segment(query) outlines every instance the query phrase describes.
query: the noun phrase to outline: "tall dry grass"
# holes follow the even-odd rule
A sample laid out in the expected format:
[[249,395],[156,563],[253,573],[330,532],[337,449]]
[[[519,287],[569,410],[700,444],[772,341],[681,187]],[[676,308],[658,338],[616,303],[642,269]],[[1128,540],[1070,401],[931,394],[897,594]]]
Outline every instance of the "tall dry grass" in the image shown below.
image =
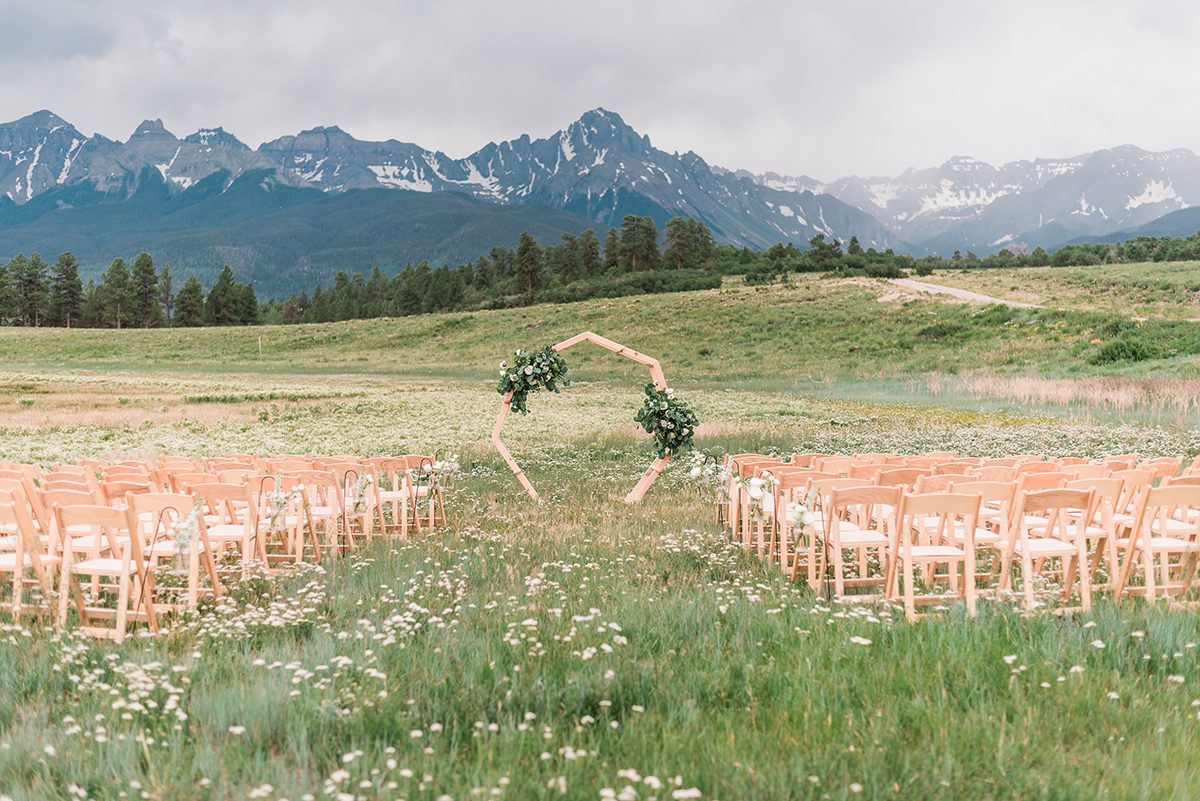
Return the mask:
[[1183,419],[1200,411],[1200,379],[1162,378],[1093,377],[1073,378],[1046,378],[1027,376],[978,375],[972,376],[934,376],[925,378],[925,388],[934,396],[965,395],[978,399],[1007,399],[1031,406],[1058,406],[1111,411],[1126,414]]

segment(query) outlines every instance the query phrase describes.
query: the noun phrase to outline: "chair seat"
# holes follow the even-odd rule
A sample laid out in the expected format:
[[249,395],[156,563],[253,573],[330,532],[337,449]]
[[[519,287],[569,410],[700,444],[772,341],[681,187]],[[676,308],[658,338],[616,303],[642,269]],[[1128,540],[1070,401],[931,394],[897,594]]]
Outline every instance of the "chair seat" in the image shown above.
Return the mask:
[[242,539],[245,533],[245,529],[243,525],[239,524],[218,524],[207,527],[207,533],[210,540],[218,540],[222,541]]
[[116,576],[121,574],[124,564],[122,559],[104,557],[76,562],[71,565],[71,571],[96,575]]
[[[69,541],[72,552],[88,552],[98,548],[101,550],[107,549],[110,543],[108,538],[103,535],[85,535],[81,536],[72,536]],[[121,535],[116,535],[117,542],[124,542],[128,540],[128,537]]]
[[[0,571],[12,572],[16,567],[16,554],[11,552],[0,554]],[[28,554],[22,554],[22,567],[29,567],[33,564]],[[44,562],[47,557],[43,557]]]
[[[990,544],[998,542],[1002,539],[1000,534],[987,528],[977,527],[974,534],[974,540],[976,544]],[[962,526],[958,526],[952,532],[952,538],[957,542],[961,542],[965,541],[965,531]]]
[[849,547],[863,545],[885,545],[889,542],[887,536],[878,531],[861,529],[847,530],[839,525],[838,539],[842,547]]
[[[1173,537],[1157,536],[1152,536],[1150,540],[1150,547],[1152,552],[1200,552],[1200,543]],[[1117,540],[1118,547],[1128,548],[1131,542],[1131,538],[1122,538]],[[1142,538],[1138,538],[1140,547]]]
[[1155,519],[1150,526],[1151,531],[1155,533],[1186,532],[1195,532],[1198,525],[1194,522],[1188,522],[1171,518],[1166,518],[1165,520]]
[[[1077,554],[1077,547],[1065,541],[1052,538],[1035,538],[1028,541],[1028,552],[1034,556],[1072,556]],[[1024,552],[1024,544],[1019,538],[1014,545],[1016,552]]]
[[[910,550],[913,559],[960,559],[965,558],[965,552],[961,549],[953,546],[931,545],[913,545]],[[903,551],[900,556],[903,557]]]

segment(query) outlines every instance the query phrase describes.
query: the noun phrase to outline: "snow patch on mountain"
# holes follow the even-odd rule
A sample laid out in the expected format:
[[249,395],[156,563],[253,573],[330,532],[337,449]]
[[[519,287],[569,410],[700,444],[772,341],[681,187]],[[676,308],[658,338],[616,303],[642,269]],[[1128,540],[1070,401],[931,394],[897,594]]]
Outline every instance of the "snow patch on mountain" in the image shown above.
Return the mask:
[[1139,195],[1129,198],[1126,204],[1125,209],[1134,209],[1144,205],[1154,204],[1174,200],[1181,207],[1186,205],[1182,198],[1177,194],[1170,180],[1164,181],[1156,179],[1147,182],[1144,189]]

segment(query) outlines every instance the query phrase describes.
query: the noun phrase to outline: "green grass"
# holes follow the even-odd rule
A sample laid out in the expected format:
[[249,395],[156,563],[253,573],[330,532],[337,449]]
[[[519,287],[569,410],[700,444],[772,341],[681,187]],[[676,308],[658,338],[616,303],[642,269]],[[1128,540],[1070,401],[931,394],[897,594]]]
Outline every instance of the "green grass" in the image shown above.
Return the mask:
[[[105,331],[4,329],[0,334],[0,359],[11,369],[68,369],[179,372],[307,374],[356,373],[420,377],[483,378],[495,375],[496,364],[516,347],[536,348],[590,329],[661,358],[671,380],[704,382],[769,381],[780,387],[808,386],[837,376],[852,379],[991,370],[1000,372],[1065,375],[1155,371],[1190,377],[1196,374],[1193,356],[1200,353],[1200,325],[1176,318],[1136,322],[1118,311],[986,308],[915,297],[877,279],[838,280],[804,274],[788,285],[746,287],[732,281],[720,289],[507,310],[313,325],[247,328]],[[641,369],[589,347],[572,350],[569,361],[580,377],[628,378]],[[1115,337],[1152,342],[1152,361],[1093,364],[1097,351]]]
[[[638,798],[671,798],[672,790],[698,788],[705,798],[1109,799],[1194,797],[1200,732],[1195,707],[1200,622],[1194,615],[1102,604],[1088,617],[1022,619],[1007,608],[984,603],[980,620],[967,621],[956,607],[910,627],[892,608],[831,608],[725,544],[705,502],[669,476],[643,507],[627,508],[614,496],[640,472],[639,449],[618,438],[608,448],[546,450],[535,462],[535,480],[557,482],[552,502],[539,508],[522,501],[496,458],[478,461],[450,499],[458,532],[407,544],[380,544],[318,576],[292,580],[267,619],[247,606],[206,629],[192,623],[159,640],[119,646],[11,630],[0,656],[0,785],[15,799],[67,798],[72,783],[97,800],[130,797],[239,799],[269,783],[265,798],[326,797],[327,788],[365,799],[473,797],[501,787],[503,798],[597,799],[601,789],[637,784]],[[626,771],[668,783],[657,792]],[[173,696],[185,720],[167,708]]]
[[1003,298],[1041,303],[1051,307],[1101,311],[1120,315],[1194,320],[1200,316],[1200,262],[1163,262],[1079,267],[1055,267],[954,270],[939,271],[921,280],[961,287]]
[[169,635],[115,646],[31,625],[0,627],[0,795],[16,799],[444,799],[599,799],[604,788],[644,801],[696,789],[707,799],[1192,799],[1199,780],[1200,619],[1193,613],[1099,600],[1092,615],[1026,617],[989,600],[973,622],[955,605],[911,626],[893,607],[831,605],[726,544],[708,503],[673,464],[640,507],[619,501],[652,457],[633,420],[644,370],[591,348],[568,355],[578,383],[559,396],[533,395],[529,417],[511,419],[504,436],[547,503],[532,505],[486,442],[497,407],[493,364],[517,346],[537,346],[589,328],[658,356],[703,420],[696,446],[711,454],[746,450],[911,451],[948,448],[975,454],[1196,454],[1200,443],[1191,418],[1172,425],[1083,419],[1073,408],[1032,409],[934,394],[916,374],[966,372],[981,365],[1017,375],[1188,374],[1186,356],[1118,366],[1088,365],[1094,336],[1192,336],[1180,320],[1131,329],[1116,311],[1089,309],[1009,312],[926,300],[876,300],[894,292],[889,284],[806,278],[789,287],[756,287],[496,312],[285,328],[102,332],[0,331],[1,458],[39,461],[247,451],[373,454],[441,450],[461,451],[465,470],[449,496],[450,528],[414,542],[381,542],[259,596],[242,587],[229,611],[171,622]]

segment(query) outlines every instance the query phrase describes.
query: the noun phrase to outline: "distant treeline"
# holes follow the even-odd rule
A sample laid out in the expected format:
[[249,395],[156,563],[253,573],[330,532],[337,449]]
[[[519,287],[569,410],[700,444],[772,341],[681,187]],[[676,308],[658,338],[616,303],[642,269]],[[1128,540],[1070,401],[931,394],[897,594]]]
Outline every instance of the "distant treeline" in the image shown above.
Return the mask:
[[1200,233],[1187,237],[1140,237],[1119,243],[1067,245],[1050,254],[1040,246],[1026,253],[1006,249],[981,258],[971,252],[921,257],[864,247],[853,236],[846,245],[818,234],[804,251],[791,244],[776,244],[762,251],[716,244],[709,228],[701,221],[679,217],[669,220],[661,237],[653,218],[629,215],[601,241],[594,230],[564,235],[559,243],[545,246],[523,232],[515,250],[499,246],[470,264],[434,267],[423,261],[388,277],[377,267],[369,277],[339,271],[332,282],[281,300],[258,301],[252,284],[238,282],[227,265],[208,289],[192,274],[176,292],[168,265],[158,269],[149,253],[138,254],[130,269],[122,258],[115,259],[99,280],[82,285],[75,257],[65,252],[50,266],[39,256],[17,256],[0,268],[0,324],[113,328],[319,322],[494,308],[720,287],[722,275],[743,275],[748,283],[769,283],[795,272],[824,272],[833,275],[893,278],[912,272],[925,276],[939,269],[954,269],[1200,260]]
[[138,254],[130,270],[123,258],[115,259],[97,282],[89,280],[85,288],[80,278],[76,258],[70,253],[62,253],[51,266],[37,254],[28,257],[19,255],[0,267],[0,323],[28,326],[92,327],[115,328],[254,324],[259,322],[259,304],[252,284],[237,282],[229,266],[224,267],[212,287],[206,290],[192,274],[176,292],[170,268],[165,265],[159,271],[149,253]]
[[907,271],[928,275],[939,269],[955,269],[1056,266],[1080,266],[1147,262],[1200,260],[1200,232],[1186,237],[1138,237],[1116,243],[1089,243],[1065,245],[1051,253],[1039,246],[1030,251],[1004,249],[981,258],[971,251],[956,251],[948,258],[932,255],[918,258],[910,255],[862,248],[854,236],[844,250],[839,240],[828,240],[822,235],[814,236],[807,250],[801,251],[790,245],[775,245],[759,254],[744,249],[737,254],[739,268],[731,269],[728,264],[717,265],[725,272],[743,272],[750,283],[773,281],[790,272],[827,272],[838,274],[889,278],[902,276]]
[[666,247],[659,249],[660,233],[652,217],[627,216],[620,227],[609,229],[602,243],[592,228],[578,235],[564,234],[558,244],[542,246],[528,233],[522,234],[515,250],[500,246],[470,264],[434,267],[425,262],[407,266],[391,278],[376,269],[370,277],[339,272],[330,286],[320,285],[278,303],[270,303],[263,309],[263,321],[289,323],[316,322],[449,311],[512,307],[541,302],[565,302],[594,298],[715,288],[722,282],[717,262],[737,251],[715,245],[712,233],[702,221],[679,217],[668,221],[662,237]]

